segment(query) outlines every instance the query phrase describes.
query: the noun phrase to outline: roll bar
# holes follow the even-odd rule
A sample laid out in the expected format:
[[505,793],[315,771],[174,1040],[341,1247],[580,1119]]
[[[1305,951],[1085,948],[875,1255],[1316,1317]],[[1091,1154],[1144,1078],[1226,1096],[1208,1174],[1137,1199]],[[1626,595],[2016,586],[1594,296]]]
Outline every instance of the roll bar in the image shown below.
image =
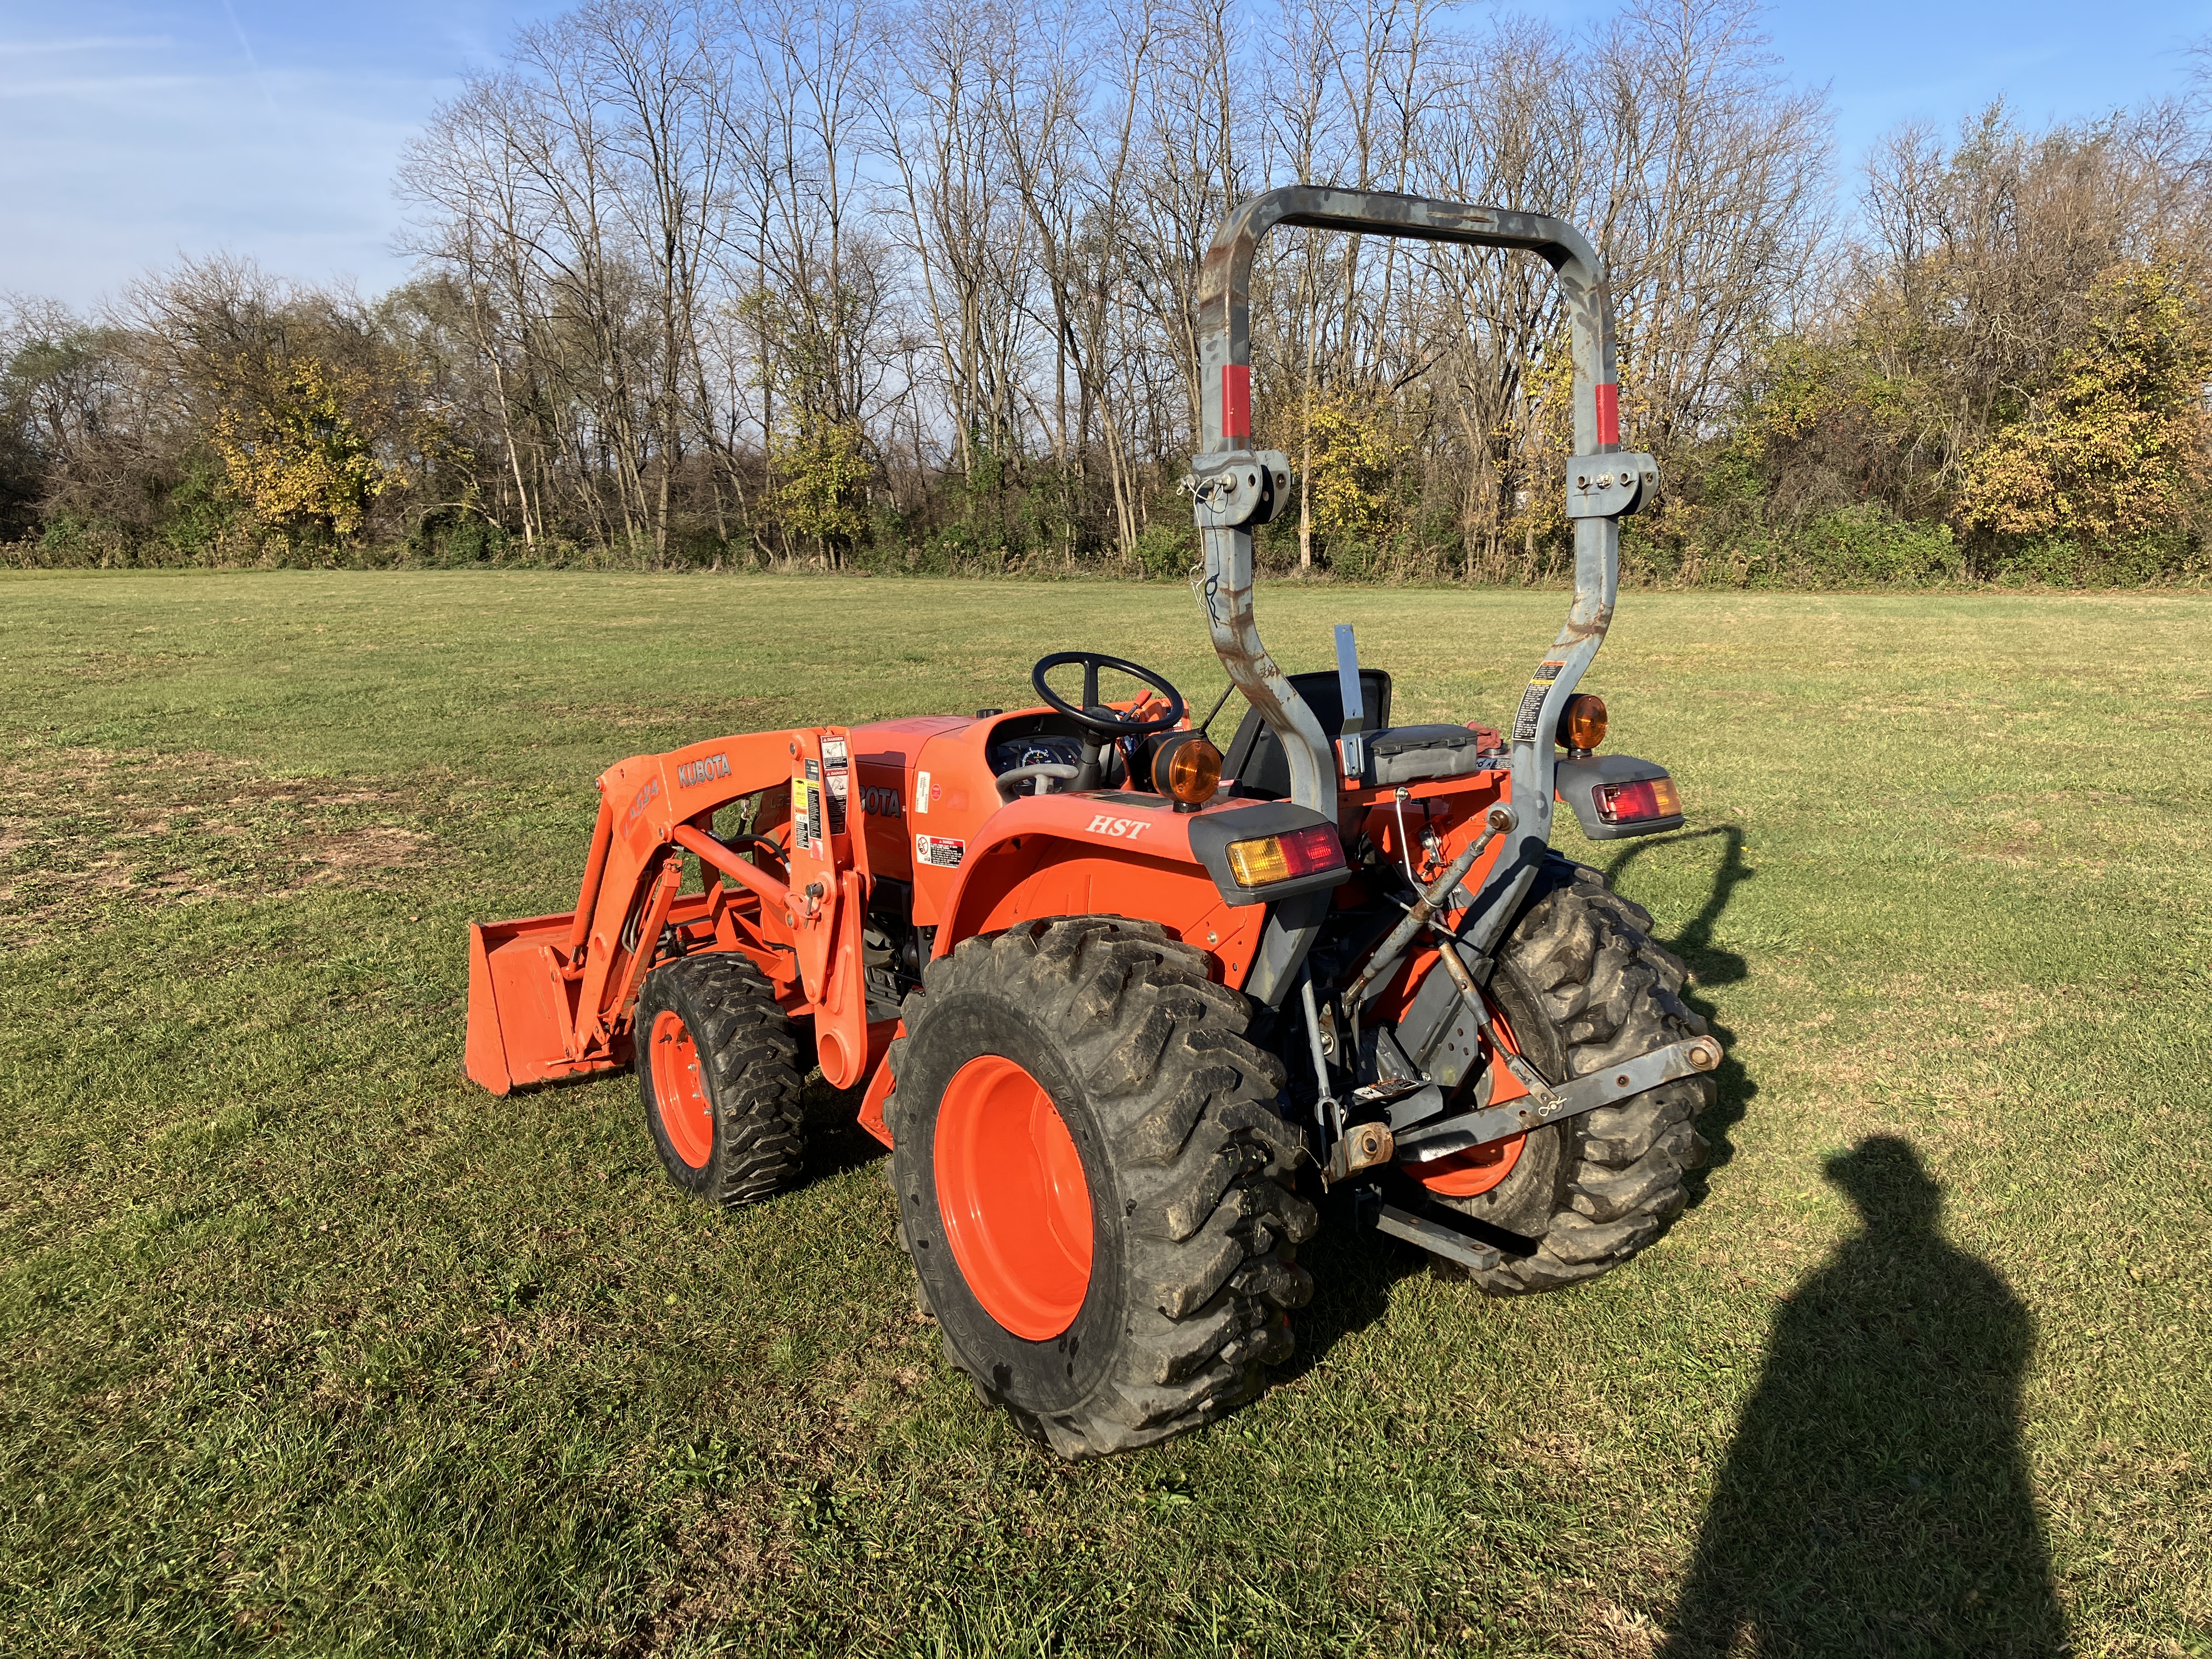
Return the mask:
[[1194,459],[1192,480],[1204,553],[1202,599],[1215,646],[1232,681],[1283,743],[1296,803],[1336,818],[1336,750],[1315,715],[1264,647],[1254,621],[1252,526],[1267,519],[1291,484],[1287,457],[1250,449],[1249,290],[1252,263],[1261,239],[1277,226],[1304,226],[1352,233],[1535,252],[1552,266],[1563,287],[1571,337],[1574,457],[1568,466],[1567,513],[1576,522],[1575,590],[1568,619],[1526,689],[1511,730],[1511,801],[1516,821],[1514,843],[1482,884],[1462,935],[1485,955],[1549,846],[1554,782],[1554,735],[1561,709],[1601,643],[1614,610],[1618,580],[1618,520],[1656,487],[1656,465],[1649,456],[1620,454],[1613,319],[1602,263],[1588,240],[1570,224],[1543,216],[1391,193],[1292,185],[1243,201],[1224,219],[1201,269],[1198,323],[1203,452]]

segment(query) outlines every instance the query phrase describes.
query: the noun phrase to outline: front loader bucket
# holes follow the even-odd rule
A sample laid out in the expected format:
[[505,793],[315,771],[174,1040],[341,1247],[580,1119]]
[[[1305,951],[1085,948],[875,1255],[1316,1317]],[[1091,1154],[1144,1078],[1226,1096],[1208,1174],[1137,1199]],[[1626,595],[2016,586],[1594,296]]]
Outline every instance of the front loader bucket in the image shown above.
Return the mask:
[[465,1061],[468,1077],[495,1095],[505,1095],[514,1088],[614,1069],[611,1059],[580,1060],[571,1057],[569,1034],[574,1030],[574,984],[563,978],[556,947],[565,947],[575,920],[571,914],[470,926],[470,977]]

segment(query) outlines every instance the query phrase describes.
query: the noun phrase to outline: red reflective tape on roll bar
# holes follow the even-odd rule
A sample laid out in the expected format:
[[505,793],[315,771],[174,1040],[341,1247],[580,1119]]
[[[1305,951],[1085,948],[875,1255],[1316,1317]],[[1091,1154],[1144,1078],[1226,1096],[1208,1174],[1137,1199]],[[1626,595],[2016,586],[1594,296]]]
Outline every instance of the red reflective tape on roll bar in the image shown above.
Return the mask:
[[1230,364],[1222,368],[1221,427],[1224,437],[1238,440],[1249,439],[1250,432],[1250,370],[1249,365]]
[[1594,386],[1595,406],[1597,441],[1602,445],[1617,445],[1620,441],[1618,399],[1619,386],[1613,382],[1600,382]]

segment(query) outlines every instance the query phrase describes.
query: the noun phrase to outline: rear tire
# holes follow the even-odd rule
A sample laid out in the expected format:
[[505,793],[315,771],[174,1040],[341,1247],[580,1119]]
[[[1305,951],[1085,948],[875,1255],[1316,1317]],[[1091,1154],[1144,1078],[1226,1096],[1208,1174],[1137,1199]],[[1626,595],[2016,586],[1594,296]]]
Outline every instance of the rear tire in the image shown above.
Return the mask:
[[[1435,1195],[1431,1200],[1480,1224],[1475,1231],[1507,1253],[1498,1267],[1468,1274],[1486,1292],[1504,1294],[1555,1289],[1595,1277],[1624,1262],[1654,1241],[1686,1204],[1686,1175],[1704,1164],[1708,1148],[1693,1121],[1716,1098],[1711,1076],[1679,1079],[1585,1115],[1529,1133],[1512,1172],[1492,1190],[1468,1199]],[[1547,890],[1526,907],[1501,949],[1488,990],[1526,1058],[1548,1081],[1564,1082],[1707,1031],[1706,1024],[1682,1002],[1683,963],[1650,939],[1650,914],[1609,890],[1599,872],[1554,857],[1542,872]]]
[[670,1180],[686,1191],[724,1206],[755,1202],[796,1182],[803,1167],[805,1146],[796,1037],[767,980],[750,959],[736,952],[718,952],[681,958],[651,971],[640,994],[635,1020],[636,1066],[648,1127]]
[[[1273,1108],[1284,1076],[1279,1062],[1247,1041],[1249,1002],[1206,977],[1204,956],[1148,922],[1095,917],[1027,923],[998,937],[970,939],[929,965],[889,1055],[895,1086],[884,1114],[894,1136],[891,1178],[923,1302],[939,1323],[948,1360],[1030,1435],[1072,1459],[1146,1446],[1209,1420],[1257,1389],[1259,1364],[1280,1362],[1292,1348],[1286,1310],[1308,1300],[1312,1284],[1291,1248],[1315,1232],[1317,1213],[1287,1188],[1303,1143]],[[979,1256],[972,1229],[988,1194],[1068,1187],[1071,1150],[1087,1203],[1061,1202],[1051,1228],[1027,1227],[1048,1265],[1025,1278],[1010,1253]],[[981,1110],[1006,1111],[1004,1098],[978,1104],[975,1091],[1022,1088],[1008,1061],[1049,1100],[1024,1121],[1057,1126],[1036,1133],[1036,1159],[981,1188],[972,1170]],[[1088,1220],[1088,1249],[1066,1236],[1076,1214]],[[1018,1212],[1005,1224],[1009,1237],[1024,1232]]]

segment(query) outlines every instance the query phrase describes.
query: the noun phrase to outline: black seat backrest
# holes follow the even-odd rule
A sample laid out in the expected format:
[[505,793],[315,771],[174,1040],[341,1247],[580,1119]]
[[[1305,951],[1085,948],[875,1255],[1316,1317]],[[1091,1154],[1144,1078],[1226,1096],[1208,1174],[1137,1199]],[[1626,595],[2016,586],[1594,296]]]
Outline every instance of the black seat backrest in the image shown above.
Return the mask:
[[[1285,799],[1291,793],[1290,769],[1279,739],[1264,723],[1256,709],[1249,708],[1224,755],[1223,774],[1238,779],[1241,796]],[[1333,740],[1340,731],[1344,714],[1337,673],[1334,670],[1291,675],[1290,681],[1314,713],[1324,734]],[[1385,671],[1360,669],[1363,731],[1370,735],[1388,725],[1392,682]]]

